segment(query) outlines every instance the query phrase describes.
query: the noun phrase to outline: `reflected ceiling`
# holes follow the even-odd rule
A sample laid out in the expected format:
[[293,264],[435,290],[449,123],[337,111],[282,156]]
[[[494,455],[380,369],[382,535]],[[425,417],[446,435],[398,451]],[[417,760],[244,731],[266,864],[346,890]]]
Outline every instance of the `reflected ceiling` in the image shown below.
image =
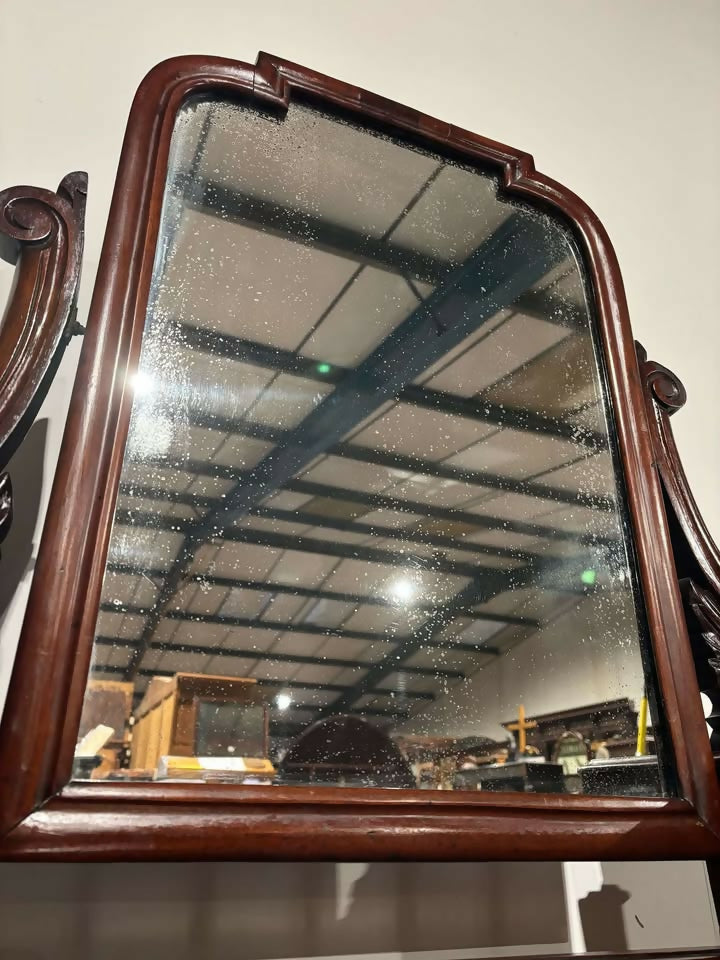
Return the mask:
[[546,217],[498,198],[496,179],[296,104],[283,118],[227,103],[201,101],[184,108],[175,133],[143,353],[133,384],[134,406],[97,629],[93,678],[133,680],[138,702],[152,677],[182,671],[255,678],[285,705],[272,711],[270,733],[277,741],[295,736],[313,720],[339,713],[358,714],[392,730],[413,726],[464,682],[593,593],[603,591],[596,627],[612,659],[614,647],[638,639],[601,389],[582,277],[566,231]]

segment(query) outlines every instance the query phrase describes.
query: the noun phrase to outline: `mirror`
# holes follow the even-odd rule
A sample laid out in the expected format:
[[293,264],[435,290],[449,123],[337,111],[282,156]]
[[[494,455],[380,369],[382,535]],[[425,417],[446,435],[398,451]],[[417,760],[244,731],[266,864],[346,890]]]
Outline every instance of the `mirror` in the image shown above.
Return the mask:
[[650,795],[663,792],[645,694],[652,691],[625,510],[587,284],[571,235],[557,220],[503,196],[496,176],[300,103],[279,114],[239,102],[195,98],[182,108],[175,125],[141,360],[130,382],[133,405],[75,765],[77,779],[187,779],[243,783]]

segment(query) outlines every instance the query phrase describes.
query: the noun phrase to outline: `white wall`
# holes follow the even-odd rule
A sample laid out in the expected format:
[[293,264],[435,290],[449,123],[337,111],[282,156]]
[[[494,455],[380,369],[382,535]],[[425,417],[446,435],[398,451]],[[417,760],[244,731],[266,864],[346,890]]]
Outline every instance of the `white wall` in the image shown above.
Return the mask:
[[[87,0],[37,0],[0,7],[0,58],[6,77],[0,140],[0,184],[28,183],[53,187],[70,169],[88,169],[90,186],[80,320],[86,312],[126,116],[135,87],[150,66],[171,55],[203,52],[252,61],[260,48],[279,54],[533,153],[538,166],[579,193],[603,219],[617,250],[625,279],[634,330],[654,358],[673,366],[689,386],[689,406],[676,417],[676,430],[688,473],[711,528],[720,534],[720,503],[714,493],[720,462],[720,437],[711,417],[720,399],[720,380],[716,377],[720,191],[720,130],[716,121],[720,94],[720,5],[710,0],[516,0],[511,6],[492,0],[354,0],[298,0],[257,5],[237,0],[128,0],[116,5]],[[229,929],[235,956],[261,955],[233,924],[239,916],[263,927],[290,912],[299,925],[308,923],[307,868],[201,867],[27,867],[0,870],[8,947],[0,956],[113,955],[113,936],[133,925],[156,950],[196,946],[208,957],[227,947]],[[701,870],[692,866],[636,866],[625,875],[615,866],[612,883],[624,885],[632,895],[624,907],[628,942],[634,946],[699,945],[715,937]],[[513,912],[498,910],[480,879],[472,884],[457,867],[458,908],[472,914],[482,904],[487,923],[466,946],[525,953],[539,939],[526,900]],[[370,892],[402,929],[412,925],[423,893],[405,896],[413,877],[437,877],[409,866],[387,875]],[[76,345],[69,352],[43,411],[49,420],[42,493],[46,501],[77,355]],[[4,618],[0,647],[0,699],[7,679],[27,594],[27,575]],[[642,912],[643,927],[632,919],[632,903],[647,895],[648,886],[674,890],[661,909]],[[228,891],[245,891],[248,877],[267,877],[267,900],[227,904]],[[559,894],[550,882],[536,884],[535,904],[551,910]],[[500,867],[477,868],[497,892]],[[85,916],[84,903],[101,915],[104,926]],[[556,946],[567,935],[555,930]],[[31,496],[22,484],[18,499]],[[697,913],[687,920],[688,903]]]
[[597,598],[589,597],[529,636],[504,655],[495,659],[466,682],[451,687],[448,692],[403,726],[403,732],[423,735],[472,736],[482,735],[499,740],[507,740],[508,734],[501,724],[517,715],[518,704],[522,703],[528,715],[533,716],[625,698],[636,706],[643,694],[644,682],[640,651],[630,626],[633,621],[632,601],[629,593],[614,598],[603,619],[598,619]]

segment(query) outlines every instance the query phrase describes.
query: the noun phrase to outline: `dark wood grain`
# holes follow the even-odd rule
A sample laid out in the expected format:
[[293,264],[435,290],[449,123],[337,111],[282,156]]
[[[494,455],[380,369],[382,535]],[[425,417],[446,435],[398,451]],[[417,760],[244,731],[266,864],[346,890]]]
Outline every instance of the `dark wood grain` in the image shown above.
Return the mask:
[[[222,59],[183,57],[158,65],[142,83],[131,110],[77,379],[0,738],[0,827],[6,834],[0,853],[11,858],[133,859],[294,858],[321,859],[631,859],[716,856],[718,789],[702,714],[652,436],[653,425],[633,343],[621,277],[610,242],[597,218],[573,193],[535,170],[531,156],[291,63],[261,53],[256,67]],[[498,171],[504,193],[553,212],[568,224],[578,241],[592,289],[661,694],[674,749],[681,800],[654,801],[512,795],[479,796],[333,789],[238,787],[231,794],[216,786],[151,784],[126,790],[119,786],[67,787],[88,667],[131,404],[125,385],[138,362],[164,189],[170,139],[177,110],[187,97],[207,90],[221,96],[254,98],[282,109],[293,98],[311,98],[392,133]]]
[[[683,407],[687,398],[685,387],[675,373],[661,364],[648,359],[645,349],[639,342],[636,346],[641,373],[645,383],[654,462],[667,502],[670,536],[677,577],[685,606],[685,614],[691,637],[691,652],[689,658],[694,664],[697,688],[708,675],[707,666],[715,673],[711,686],[717,687],[718,655],[720,651],[720,550],[708,531],[692,493],[675,443],[670,417]],[[716,832],[720,829],[720,809],[717,802],[717,792],[709,785],[707,798],[702,796],[703,814]],[[713,758],[705,775],[710,783],[715,779]]]
[[177,784],[159,786],[125,784],[72,786],[30,817],[7,838],[2,854],[8,859],[79,860],[206,860],[357,860],[525,860],[546,858],[551,848],[553,859],[645,859],[657,856],[685,859],[720,851],[720,842],[708,838],[706,829],[686,802],[675,800],[601,800],[586,798],[551,798],[528,795],[483,797],[468,804],[459,795],[447,804],[429,803],[423,791],[371,791],[340,791],[360,795],[346,800],[331,795],[337,791],[306,788],[256,788],[238,802],[239,789]]
[[87,174],[75,171],[63,178],[56,192],[34,187],[18,186],[0,191],[0,257],[16,265],[13,288],[0,325],[0,468],[5,466],[32,423],[61,357],[69,335],[82,258]]
[[[637,342],[636,347],[641,374],[644,379],[655,465],[663,487],[667,504],[674,561],[684,603],[698,688],[706,690],[717,690],[720,673],[720,551],[707,529],[691,491],[675,442],[670,417],[684,406],[687,399],[685,387],[675,373],[663,365],[649,359],[643,346]],[[709,788],[709,805],[704,807],[704,817],[717,836],[720,828],[720,816],[713,791]],[[708,861],[708,875],[716,907],[720,901],[720,873],[717,856]],[[712,782],[713,769],[706,774]]]
[[694,570],[689,562],[691,557],[709,588],[720,598],[720,549],[709,532],[692,493],[674,438],[670,417],[685,405],[687,393],[681,381],[669,368],[648,359],[645,350],[640,343],[636,344],[641,371],[645,379],[652,426],[652,439],[656,465],[673,512],[683,536],[686,552],[676,535],[673,543],[680,577],[691,574]]

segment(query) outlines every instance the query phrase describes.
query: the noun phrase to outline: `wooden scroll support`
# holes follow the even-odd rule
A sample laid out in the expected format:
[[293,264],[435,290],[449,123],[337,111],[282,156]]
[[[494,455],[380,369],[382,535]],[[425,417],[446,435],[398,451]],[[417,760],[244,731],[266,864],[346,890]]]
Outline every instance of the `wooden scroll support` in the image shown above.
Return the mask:
[[[75,306],[83,247],[87,173],[74,171],[63,178],[56,193],[40,188],[25,186],[12,187],[0,192],[0,257],[16,266],[12,290],[0,327],[0,471],[4,468],[29,429],[49,388],[69,339],[83,329],[75,321]],[[9,475],[0,473],[0,543],[8,533],[12,517],[12,491]]]
[[693,496],[679,456],[669,417],[683,406],[687,397],[685,389],[678,377],[667,368],[648,359],[644,347],[636,345],[641,373],[646,387],[646,397],[650,418],[654,461],[660,477],[666,502],[672,547],[686,615],[700,690],[718,690],[720,671],[720,551],[707,529]]
[[[714,729],[711,737],[716,773],[720,770],[717,741],[720,731],[720,694],[720,550],[708,531],[692,493],[677,449],[669,417],[683,406],[687,398],[686,390],[678,377],[666,367],[648,359],[645,349],[636,342],[639,367],[645,389],[650,425],[654,464],[662,483],[671,542],[699,687],[701,691],[709,693],[714,705],[709,722]],[[720,917],[720,859],[707,860],[708,874],[716,911]]]

